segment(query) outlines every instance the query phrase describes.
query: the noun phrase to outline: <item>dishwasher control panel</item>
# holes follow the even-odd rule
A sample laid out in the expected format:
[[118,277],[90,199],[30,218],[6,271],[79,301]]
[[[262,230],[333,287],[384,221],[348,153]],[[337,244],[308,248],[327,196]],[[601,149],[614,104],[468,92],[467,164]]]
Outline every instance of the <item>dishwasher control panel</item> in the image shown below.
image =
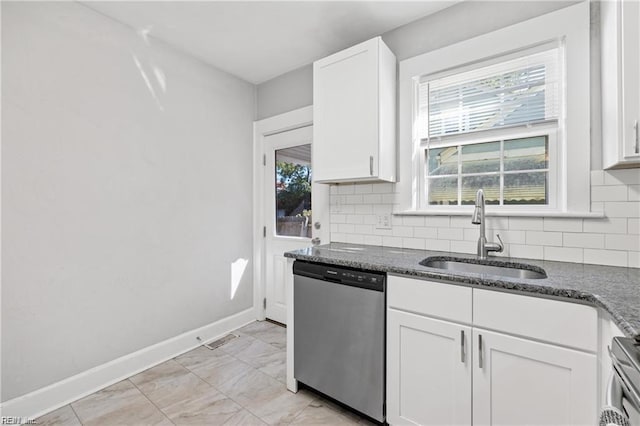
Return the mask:
[[358,269],[318,263],[306,262],[298,260],[294,262],[294,274],[314,278],[321,279],[327,281],[379,291],[384,291],[386,280],[386,273],[371,271],[366,271]]

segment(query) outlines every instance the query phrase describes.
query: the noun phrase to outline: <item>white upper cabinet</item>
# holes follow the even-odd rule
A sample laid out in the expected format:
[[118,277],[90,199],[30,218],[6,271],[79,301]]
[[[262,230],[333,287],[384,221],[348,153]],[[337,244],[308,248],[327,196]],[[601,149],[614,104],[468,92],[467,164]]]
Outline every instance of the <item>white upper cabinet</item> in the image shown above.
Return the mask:
[[314,182],[396,181],[396,121],[395,117],[396,89],[396,58],[379,36],[315,62],[314,67],[314,126],[313,165]]
[[602,102],[603,168],[628,167],[640,167],[640,130],[639,126],[640,114],[640,2],[629,0],[624,1],[601,1],[602,89]]

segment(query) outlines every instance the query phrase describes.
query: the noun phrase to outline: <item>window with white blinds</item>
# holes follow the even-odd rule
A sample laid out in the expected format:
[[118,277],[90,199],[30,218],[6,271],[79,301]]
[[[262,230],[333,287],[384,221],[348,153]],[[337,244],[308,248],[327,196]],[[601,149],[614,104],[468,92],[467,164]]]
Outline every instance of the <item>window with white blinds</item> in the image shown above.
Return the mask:
[[558,120],[562,106],[562,94],[561,49],[557,47],[549,47],[542,51],[493,64],[442,76],[423,76],[418,84],[418,128],[421,139],[430,139],[508,127],[528,125]]

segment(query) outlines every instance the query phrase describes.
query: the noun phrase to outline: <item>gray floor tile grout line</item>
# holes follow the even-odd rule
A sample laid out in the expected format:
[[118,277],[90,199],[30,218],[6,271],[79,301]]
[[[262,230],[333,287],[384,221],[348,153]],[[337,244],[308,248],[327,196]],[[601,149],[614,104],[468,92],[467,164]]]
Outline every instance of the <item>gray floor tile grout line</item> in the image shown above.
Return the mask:
[[72,411],[74,415],[80,424],[83,425],[83,424],[79,416],[73,407],[72,403],[76,401],[74,401],[68,404],[68,405]]
[[164,411],[153,402],[136,384],[128,378],[129,379],[125,379],[130,382],[144,397],[146,399],[167,419],[170,423],[175,425],[175,423],[166,415]]

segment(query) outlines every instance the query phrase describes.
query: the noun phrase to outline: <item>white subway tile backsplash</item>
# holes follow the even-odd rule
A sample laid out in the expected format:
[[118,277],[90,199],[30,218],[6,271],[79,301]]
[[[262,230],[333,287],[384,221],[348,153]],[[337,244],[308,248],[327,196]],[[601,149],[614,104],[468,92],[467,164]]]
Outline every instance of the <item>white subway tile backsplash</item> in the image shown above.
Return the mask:
[[362,224],[364,220],[364,216],[360,215],[354,215],[356,214],[352,215],[346,215],[346,223],[353,224]]
[[600,186],[591,188],[591,200],[595,202],[602,201],[627,201],[628,197],[627,196],[628,191],[626,186],[622,185],[610,186]]
[[345,195],[350,195],[355,193],[355,185],[353,184],[339,184],[338,187],[338,194]]
[[534,231],[543,230],[543,218],[516,217],[508,217],[509,229],[513,230],[517,230]]
[[354,189],[356,194],[362,194],[371,193],[372,191],[372,184],[357,184]]
[[379,204],[382,202],[382,198],[381,194],[364,194],[363,197],[363,203],[368,204]]
[[400,237],[388,236],[383,236],[382,239],[382,244],[383,246],[392,247],[397,247],[401,248],[402,246],[402,238]]
[[543,227],[544,231],[572,232],[582,232],[583,228],[583,223],[582,219],[568,218],[550,218],[548,217],[543,219]]
[[415,227],[414,230],[414,237],[418,238],[431,239],[437,239],[438,231],[437,233],[437,228],[427,227]]
[[519,244],[509,244],[510,257],[522,258],[537,259],[543,259],[543,247],[539,246]]
[[561,261],[578,263],[582,263],[584,259],[583,254],[583,248],[553,247],[545,246],[543,250],[543,260]]
[[526,244],[532,245],[551,246],[562,246],[562,232],[550,232],[530,231],[526,231]]
[[563,233],[563,245],[566,247],[595,248],[605,248],[605,242],[604,234],[592,233]]
[[373,233],[373,226],[371,225],[366,224],[362,224],[360,225],[356,225],[354,228],[354,232],[358,234],[360,234],[369,235]]
[[354,233],[355,231],[355,225],[353,224],[340,223],[338,227],[338,232],[341,233]]
[[363,195],[357,194],[359,195],[347,195],[345,198],[345,204],[362,204],[363,202]]
[[463,240],[464,235],[463,234],[463,229],[457,228],[438,228],[437,232],[438,234],[438,239],[457,240]]
[[402,248],[417,249],[424,250],[426,246],[425,240],[420,238],[403,238],[402,241]]
[[381,202],[384,204],[396,204],[397,202],[397,194],[393,193],[389,194],[382,194],[382,198]]
[[450,225],[450,217],[448,216],[427,216],[425,219],[425,225],[428,227],[449,227]]
[[450,241],[448,240],[426,239],[425,242],[425,247],[427,250],[442,251],[450,251]]
[[364,238],[364,244],[378,246],[382,246],[382,236],[370,235],[365,235]]
[[355,206],[354,207],[354,212],[355,214],[364,215],[368,215],[373,213],[373,206],[370,204],[360,204]]
[[619,218],[598,218],[594,219],[583,219],[583,231],[589,233],[604,233],[608,234],[610,233],[623,234],[627,233],[627,219]]
[[374,183],[376,184],[372,184],[372,192],[375,193],[380,194],[393,193],[394,191],[394,187],[395,185],[391,183]]
[[612,170],[604,171],[604,185],[627,185],[640,184],[640,169],[621,169],[619,170]]
[[364,215],[363,222],[365,224],[370,224],[372,225],[377,223],[377,219],[375,215],[371,214],[372,215]]
[[604,211],[607,217],[640,217],[640,203],[636,201],[629,201],[625,202],[604,202]]
[[402,221],[403,225],[408,226],[418,226],[422,227],[425,226],[425,218],[422,216],[404,216],[403,218],[402,216]]
[[334,224],[346,223],[346,215],[342,214],[331,214],[330,217],[331,223]]
[[471,215],[467,216],[452,216],[450,219],[450,225],[451,227],[462,228],[477,229],[478,225],[471,223]]
[[373,205],[373,210],[374,214],[387,214],[385,213],[391,214],[393,209],[393,205],[381,204],[377,204]]
[[364,244],[364,235],[352,234],[347,234],[347,243],[354,244]]
[[640,251],[640,235],[606,235],[605,244],[605,249],[619,250],[636,251]]
[[584,249],[584,263],[626,267],[627,265],[628,255],[626,251],[601,250],[595,249]]
[[465,241],[450,241],[450,250],[454,252],[462,253],[473,254],[477,253],[477,245],[475,242]]
[[[509,229],[509,218],[507,217],[486,217],[486,228],[497,229],[505,229],[503,230]],[[470,222],[470,217],[469,220]]]
[[334,242],[346,243],[347,241],[346,236],[347,234],[340,233],[336,232],[332,232],[331,235],[331,241]]
[[[607,171],[597,170],[591,172],[591,207],[594,212],[602,212],[607,216],[602,218],[515,217],[487,216],[486,225],[488,241],[496,241],[499,233],[505,245],[505,251],[495,256],[577,262],[621,266],[640,267],[640,169]],[[330,219],[331,241],[404,248],[422,249],[475,254],[479,235],[479,227],[471,223],[471,207],[468,215],[440,216],[408,216],[391,214],[397,207],[401,195],[396,193],[397,186],[391,183],[333,184],[330,189]],[[392,229],[375,229],[379,214],[390,214]]]
[[[505,244],[512,244],[510,243],[519,244],[526,244],[526,231],[512,230],[492,229],[486,231],[489,239],[496,242],[498,241],[497,235],[499,234]],[[476,233],[476,239],[478,238],[479,232]]]
[[414,237],[414,231],[413,227],[407,226],[394,226],[392,230],[393,234],[393,236],[404,237]]

